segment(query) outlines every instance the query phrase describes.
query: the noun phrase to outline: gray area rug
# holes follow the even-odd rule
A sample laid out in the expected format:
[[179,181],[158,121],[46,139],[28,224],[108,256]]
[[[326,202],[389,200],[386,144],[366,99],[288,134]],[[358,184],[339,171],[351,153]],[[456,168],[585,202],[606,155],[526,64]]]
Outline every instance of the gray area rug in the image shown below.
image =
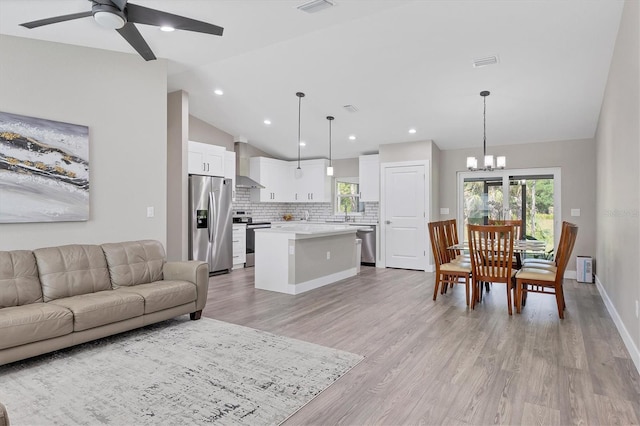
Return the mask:
[[186,316],[65,350],[0,367],[0,399],[7,407],[12,425],[82,425],[102,424],[125,425],[162,424],[224,424],[272,425],[281,423],[361,361],[361,356],[249,328],[205,318],[190,322]]

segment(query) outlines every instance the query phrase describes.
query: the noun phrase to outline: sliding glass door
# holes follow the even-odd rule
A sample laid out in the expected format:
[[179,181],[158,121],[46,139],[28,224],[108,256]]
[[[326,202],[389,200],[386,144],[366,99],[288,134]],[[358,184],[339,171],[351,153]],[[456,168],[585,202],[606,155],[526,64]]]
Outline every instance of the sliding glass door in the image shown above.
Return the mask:
[[458,172],[458,221],[464,225],[459,227],[460,239],[467,241],[467,224],[487,224],[491,221],[517,220],[522,222],[522,238],[544,240],[548,250],[552,250],[558,237],[561,224],[560,197],[560,168],[536,169],[464,172]]

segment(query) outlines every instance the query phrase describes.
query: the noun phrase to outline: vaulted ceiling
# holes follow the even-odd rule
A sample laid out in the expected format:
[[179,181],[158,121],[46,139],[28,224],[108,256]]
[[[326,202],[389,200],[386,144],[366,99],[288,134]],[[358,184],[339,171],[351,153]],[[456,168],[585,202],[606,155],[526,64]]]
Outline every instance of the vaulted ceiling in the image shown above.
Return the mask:
[[[378,145],[431,139],[442,149],[482,146],[483,106],[480,90],[492,91],[487,100],[487,146],[587,138],[594,136],[623,4],[622,0],[539,0],[535,1],[479,0],[334,0],[335,6],[310,14],[296,8],[306,0],[135,0],[131,2],[223,26],[223,37],[180,31],[165,33],[155,27],[137,25],[157,57],[168,59],[168,92],[182,89],[189,93],[191,114],[274,155],[289,159],[297,157],[298,101],[295,92],[304,91],[301,116],[302,158],[314,158],[328,156],[328,114],[333,116],[333,158],[347,158],[378,151]],[[91,17],[28,30],[18,23],[89,10],[92,4],[85,0],[0,0],[0,33],[136,54],[117,32],[100,28]],[[496,55],[498,64],[475,68],[473,60]],[[344,105],[355,105],[357,112],[346,111]],[[223,89],[224,95],[214,95],[214,89]]]

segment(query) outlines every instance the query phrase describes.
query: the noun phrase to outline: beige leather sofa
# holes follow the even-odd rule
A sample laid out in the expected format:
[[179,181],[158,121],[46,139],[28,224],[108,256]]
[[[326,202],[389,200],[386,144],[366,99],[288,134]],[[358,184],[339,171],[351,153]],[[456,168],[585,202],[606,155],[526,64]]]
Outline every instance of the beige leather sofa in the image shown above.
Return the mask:
[[0,251],[0,365],[71,346],[189,313],[192,320],[199,319],[206,302],[208,290],[208,265],[199,261],[166,262],[164,248],[159,241],[145,240],[98,245],[70,245],[38,249],[31,251]]

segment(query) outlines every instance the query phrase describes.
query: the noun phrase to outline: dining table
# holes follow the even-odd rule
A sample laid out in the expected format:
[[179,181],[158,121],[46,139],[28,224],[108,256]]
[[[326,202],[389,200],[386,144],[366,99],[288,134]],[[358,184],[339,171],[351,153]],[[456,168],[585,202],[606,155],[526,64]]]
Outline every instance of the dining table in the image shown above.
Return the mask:
[[[522,266],[522,257],[528,254],[533,255],[546,254],[546,241],[522,239],[521,240],[514,240],[513,252],[516,259],[516,269],[520,269]],[[464,241],[448,247],[448,249],[453,250],[469,251],[468,241]]]

